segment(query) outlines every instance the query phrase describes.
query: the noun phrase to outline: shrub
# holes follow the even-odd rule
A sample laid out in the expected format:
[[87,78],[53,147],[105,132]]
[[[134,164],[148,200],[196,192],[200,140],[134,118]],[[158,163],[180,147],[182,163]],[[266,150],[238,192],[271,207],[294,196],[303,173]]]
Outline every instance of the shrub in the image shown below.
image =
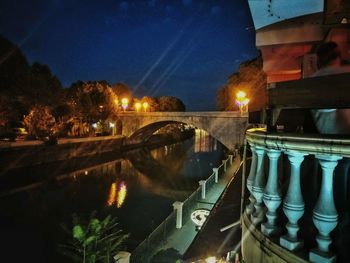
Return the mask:
[[69,235],[69,242],[65,245],[61,245],[59,249],[63,255],[71,258],[74,262],[89,263],[110,263],[114,262],[114,256],[120,251],[124,241],[128,238],[128,235],[122,233],[122,232],[117,226],[116,218],[112,218],[110,215],[101,220],[95,217],[95,212],[90,217],[88,221],[83,221],[75,215],[73,217],[73,225],[71,228],[63,226],[65,230]]

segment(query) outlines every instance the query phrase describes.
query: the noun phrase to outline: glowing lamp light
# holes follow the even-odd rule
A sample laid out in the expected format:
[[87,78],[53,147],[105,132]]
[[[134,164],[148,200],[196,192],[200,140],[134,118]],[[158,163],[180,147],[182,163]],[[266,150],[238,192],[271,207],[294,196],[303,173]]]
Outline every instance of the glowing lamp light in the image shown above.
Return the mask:
[[92,126],[92,127],[96,129],[97,127],[97,123],[93,123]]
[[242,91],[238,91],[236,95],[237,100],[241,100],[246,98],[246,93]]
[[142,104],[140,102],[136,102],[134,106],[136,112],[139,112],[141,110]]
[[149,103],[148,102],[144,102],[142,105],[143,108],[145,112],[146,112],[149,107]]
[[125,111],[128,107],[129,100],[127,98],[123,98],[121,101],[121,105],[124,111]]
[[109,126],[110,128],[114,128],[115,126],[115,124],[110,122],[109,121]]
[[244,112],[248,112],[248,106],[249,100],[246,96],[246,93],[242,91],[238,91],[236,95],[236,104],[238,105],[241,115]]

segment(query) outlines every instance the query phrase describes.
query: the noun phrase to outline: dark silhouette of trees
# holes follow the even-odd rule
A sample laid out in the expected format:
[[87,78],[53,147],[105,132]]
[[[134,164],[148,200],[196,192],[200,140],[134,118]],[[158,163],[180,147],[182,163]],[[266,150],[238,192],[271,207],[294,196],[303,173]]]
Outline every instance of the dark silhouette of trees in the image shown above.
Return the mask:
[[105,120],[110,117],[114,116],[116,110],[116,106],[114,102],[114,95],[111,88],[106,81],[93,81],[85,82],[79,81],[74,83],[73,83],[67,92],[67,99],[72,111],[72,115],[76,117],[80,118],[85,122],[91,123],[96,122],[100,120]]
[[113,92],[118,99],[120,100],[125,97],[130,99],[132,96],[132,92],[130,87],[123,83],[117,83],[113,85],[112,84],[111,88]]
[[263,70],[262,66],[262,59],[260,55],[258,58],[245,62],[241,63],[240,67],[238,72],[232,74],[229,78],[227,83],[224,87],[220,88],[217,94],[217,106],[218,110],[222,111],[229,110],[239,110],[235,103],[236,93],[240,90],[246,92],[247,96],[250,100],[249,105],[249,111],[253,111],[260,110],[264,107],[267,101],[266,88],[267,84],[266,75]]
[[156,98],[157,108],[158,111],[163,111],[161,112],[170,111],[168,112],[177,111],[185,111],[186,109],[185,104],[178,98],[171,96],[164,96]]

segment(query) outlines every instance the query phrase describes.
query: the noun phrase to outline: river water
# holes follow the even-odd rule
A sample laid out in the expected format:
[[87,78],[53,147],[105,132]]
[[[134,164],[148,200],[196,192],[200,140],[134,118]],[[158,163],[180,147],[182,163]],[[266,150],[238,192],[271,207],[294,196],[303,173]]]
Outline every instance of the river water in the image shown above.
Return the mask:
[[[144,148],[130,151],[121,155],[115,154],[101,160],[97,157],[79,162],[79,170],[74,170],[68,173],[60,174],[60,167],[67,167],[62,164],[51,169],[55,177],[48,180],[43,180],[50,172],[50,166],[35,167],[14,171],[13,176],[19,177],[18,181],[25,182],[16,187],[14,182],[10,184],[13,189],[0,192],[0,220],[1,258],[11,258],[11,262],[69,262],[57,252],[57,245],[64,243],[67,237],[61,225],[71,225],[73,213],[86,219],[95,210],[98,217],[103,217],[109,214],[117,218],[121,229],[130,235],[126,245],[130,252],[157,226],[171,213],[173,201],[184,201],[198,186],[198,181],[207,178],[212,172],[212,168],[219,165],[224,157],[225,147],[203,131],[196,129],[195,136],[182,142],[151,149]],[[27,182],[25,178],[40,178],[40,180]]]

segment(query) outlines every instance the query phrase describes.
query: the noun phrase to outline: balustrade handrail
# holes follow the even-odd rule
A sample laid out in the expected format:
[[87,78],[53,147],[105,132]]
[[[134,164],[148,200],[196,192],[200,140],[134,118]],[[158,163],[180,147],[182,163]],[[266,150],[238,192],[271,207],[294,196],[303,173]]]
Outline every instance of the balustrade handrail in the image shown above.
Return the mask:
[[[333,242],[331,234],[338,224],[338,213],[333,195],[333,177],[337,176],[347,178],[347,166],[350,164],[348,159],[344,159],[344,162],[337,171],[335,169],[342,158],[350,156],[350,137],[336,135],[276,133],[267,133],[265,129],[251,129],[246,132],[246,139],[249,144],[252,154],[252,158],[249,175],[246,180],[247,187],[250,193],[249,199],[250,203],[245,210],[254,224],[260,225],[261,232],[268,237],[279,237],[279,245],[290,251],[295,251],[303,248],[303,241],[298,234],[300,227],[298,221],[309,214],[305,214],[305,204],[301,185],[302,171],[301,166],[306,156],[311,155],[312,159],[318,161],[322,175],[321,185],[312,190],[317,191],[317,201],[313,204],[312,221],[318,232],[315,238],[317,246],[309,251],[309,262],[335,262],[337,256],[331,251],[330,246]],[[287,192],[282,193],[279,181],[281,180],[279,166],[279,160],[282,155],[289,161],[290,172]],[[286,232],[283,236],[278,222],[278,210],[281,205],[288,221],[285,225]],[[310,182],[315,182],[319,175],[315,172],[307,175]],[[268,158],[268,174],[265,174],[265,164]],[[343,196],[346,196],[345,188],[340,186]]]
[[[143,257],[144,249],[149,249],[149,241],[153,239],[156,234],[163,229],[164,229],[165,232],[166,230],[170,232],[174,230],[175,230],[175,223],[170,231],[166,229],[167,221],[169,221],[174,218],[176,218],[176,214],[175,211],[172,211],[169,216],[152,231],[145,240],[142,241],[133,251],[131,255],[131,262],[139,262],[138,260]],[[182,209],[184,212],[184,214],[186,214],[186,210],[188,210],[192,203],[194,198],[195,199],[197,203],[197,196],[200,196],[201,191],[201,187],[199,186],[192,192],[190,196],[186,198],[187,199],[183,201]],[[207,183],[213,181],[214,181],[215,184],[215,172],[213,172],[205,181],[207,185]],[[218,171],[218,174],[219,178],[222,174],[219,171],[224,168],[224,164],[221,164],[221,165],[217,167]],[[223,160],[223,161],[227,162],[231,159],[228,155],[227,159]],[[212,185],[208,185],[207,190],[212,187]],[[155,240],[158,241],[162,242],[165,240]],[[186,217],[189,219],[189,216]]]
[[342,135],[335,135],[313,134],[302,134],[282,133],[276,132],[272,133],[270,132],[266,132],[266,128],[256,128],[247,130],[246,135],[247,141],[256,145],[266,147],[270,149],[277,149],[283,151],[295,151],[304,152],[312,154],[329,154],[342,156],[346,157],[350,157],[350,136]]

